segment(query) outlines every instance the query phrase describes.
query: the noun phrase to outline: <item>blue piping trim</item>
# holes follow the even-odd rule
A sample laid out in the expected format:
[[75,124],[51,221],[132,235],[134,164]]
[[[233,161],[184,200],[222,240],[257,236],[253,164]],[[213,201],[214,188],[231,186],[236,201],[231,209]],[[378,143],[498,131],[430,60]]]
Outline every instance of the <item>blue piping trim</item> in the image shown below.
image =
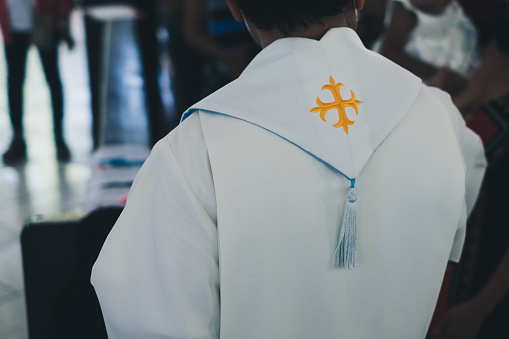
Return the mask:
[[297,144],[275,132],[253,122],[231,115],[219,112],[213,111],[197,108],[192,108],[185,112],[182,117],[181,122],[187,118],[193,113],[199,110],[210,113],[217,114],[234,118],[251,124],[259,127],[273,134],[278,136],[304,151],[306,153],[312,156],[330,167],[339,173],[351,182],[351,187],[354,187],[355,183],[355,179],[350,178],[335,167],[330,164]]
[[185,112],[184,112],[181,118],[180,123],[181,123],[190,116],[190,115],[196,111],[195,109],[189,109]]

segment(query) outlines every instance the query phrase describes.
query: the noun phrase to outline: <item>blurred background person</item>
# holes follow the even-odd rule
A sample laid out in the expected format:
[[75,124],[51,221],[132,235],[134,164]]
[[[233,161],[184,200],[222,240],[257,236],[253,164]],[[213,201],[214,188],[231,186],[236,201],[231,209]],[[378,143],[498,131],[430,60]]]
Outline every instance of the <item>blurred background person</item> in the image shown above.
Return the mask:
[[363,9],[359,13],[358,20],[357,33],[366,47],[366,48],[371,49],[384,29],[385,17],[388,5],[388,0],[370,0],[366,1]]
[[455,93],[465,85],[469,74],[475,66],[477,61],[477,30],[473,23],[464,13],[460,4],[454,0],[392,0],[392,9],[387,30],[375,48],[382,54],[426,81],[442,68],[444,73],[446,82],[442,88],[451,93]]
[[[482,326],[486,319],[509,292],[509,247],[498,268],[484,288],[473,298],[454,307],[446,314],[437,331],[442,339],[466,339],[487,338],[496,339],[492,335],[486,336],[486,333],[480,334]],[[496,338],[507,338],[508,332],[494,332],[490,329],[491,333],[496,335]]]
[[5,43],[4,47],[7,67],[8,104],[13,136],[10,146],[3,155],[3,161],[7,164],[14,164],[26,160],[27,154],[23,126],[23,90],[28,50],[32,42],[36,45],[48,85],[50,90],[53,113],[54,135],[57,157],[60,161],[68,161],[71,155],[64,138],[63,131],[63,91],[58,66],[58,45],[64,39],[71,49],[74,43],[69,31],[69,16],[73,7],[70,0],[12,0],[0,0],[0,21]]
[[170,57],[171,69],[171,89],[173,93],[175,105],[175,111],[180,121],[180,115],[193,104],[203,98],[203,89],[205,81],[203,70],[206,60],[203,54],[197,51],[194,47],[189,44],[184,35],[185,11],[185,7],[186,0],[161,0],[163,11],[164,9],[164,21],[169,36],[168,51]]
[[[501,99],[504,97],[509,97],[509,34],[508,1],[501,0],[490,16],[482,23],[485,27],[482,34],[479,38],[481,43],[480,56],[480,62],[477,68],[472,74],[463,90],[453,95],[453,100],[455,104],[460,110],[468,115],[469,111],[492,100]],[[430,79],[430,84],[442,88],[446,87],[447,77],[447,69],[442,69]]]
[[[509,188],[509,92],[509,1],[501,0],[484,20],[480,21],[481,27],[479,39],[481,48],[479,65],[474,71],[463,89],[451,97],[462,113],[468,126],[478,134],[483,141],[488,163],[488,167],[478,205],[473,213],[479,215],[468,223],[471,236],[465,247],[465,254],[461,264],[464,272],[461,277],[460,295],[454,307],[448,312],[439,328],[440,338],[450,339],[485,338],[496,339],[509,338],[509,327],[506,322],[509,317],[509,297],[507,293],[509,286],[509,230],[507,219],[507,195]],[[443,89],[447,81],[447,70],[441,70],[429,80],[429,84]],[[470,253],[470,248],[476,249]]]
[[251,38],[245,25],[236,21],[231,14],[225,0],[185,0],[184,5],[184,36],[189,45],[208,60],[203,70],[206,77],[206,87],[203,92],[203,96],[207,95],[238,77],[256,54],[259,50]]

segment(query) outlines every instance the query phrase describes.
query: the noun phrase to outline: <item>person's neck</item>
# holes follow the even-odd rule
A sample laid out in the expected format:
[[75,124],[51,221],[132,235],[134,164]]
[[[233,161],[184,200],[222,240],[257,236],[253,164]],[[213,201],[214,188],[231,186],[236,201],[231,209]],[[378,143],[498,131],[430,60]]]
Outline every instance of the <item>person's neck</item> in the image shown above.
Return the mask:
[[[339,15],[322,19],[323,24],[317,23],[312,23],[304,30],[296,30],[289,34],[283,34],[278,29],[266,30],[258,30],[250,25],[251,32],[256,34],[258,42],[263,49],[273,42],[279,39],[293,37],[298,37],[314,39],[320,39],[328,31],[333,28],[346,27],[356,30],[357,26],[357,17],[355,11],[351,10],[340,14]],[[253,32],[254,29],[257,32]]]

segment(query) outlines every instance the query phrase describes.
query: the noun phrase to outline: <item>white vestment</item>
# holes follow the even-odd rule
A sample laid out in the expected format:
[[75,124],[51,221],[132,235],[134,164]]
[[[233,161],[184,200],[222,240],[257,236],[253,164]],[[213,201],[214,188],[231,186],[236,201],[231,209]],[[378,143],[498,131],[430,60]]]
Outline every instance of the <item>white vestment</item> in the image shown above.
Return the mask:
[[[238,79],[196,105],[184,115],[182,124],[157,144],[135,180],[125,208],[106,241],[93,270],[92,281],[98,295],[110,338],[164,338],[293,339],[297,338],[400,339],[424,338],[433,312],[448,259],[459,260],[467,216],[475,201],[486,165],[480,139],[467,128],[446,93],[424,86],[418,78],[382,57],[365,49],[354,31],[347,28],[332,29],[319,41],[294,37],[275,41],[261,52]],[[351,270],[334,267],[332,260],[344,214],[346,191],[354,178],[359,192],[357,203],[357,267]],[[332,82],[344,85],[339,94],[345,102],[355,95],[345,111],[352,124],[335,128],[341,109],[330,109],[324,122],[312,108],[338,100],[338,94],[321,87]],[[357,99],[358,115],[352,106]]]

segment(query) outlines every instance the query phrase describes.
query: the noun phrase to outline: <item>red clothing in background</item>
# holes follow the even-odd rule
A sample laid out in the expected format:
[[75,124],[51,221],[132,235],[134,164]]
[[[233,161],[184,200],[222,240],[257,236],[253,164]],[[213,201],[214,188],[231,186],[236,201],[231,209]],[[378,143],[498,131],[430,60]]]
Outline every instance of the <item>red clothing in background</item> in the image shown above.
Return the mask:
[[4,41],[7,45],[11,40],[10,31],[10,22],[8,12],[7,4],[7,0],[0,0],[0,27],[2,31],[3,35]]

